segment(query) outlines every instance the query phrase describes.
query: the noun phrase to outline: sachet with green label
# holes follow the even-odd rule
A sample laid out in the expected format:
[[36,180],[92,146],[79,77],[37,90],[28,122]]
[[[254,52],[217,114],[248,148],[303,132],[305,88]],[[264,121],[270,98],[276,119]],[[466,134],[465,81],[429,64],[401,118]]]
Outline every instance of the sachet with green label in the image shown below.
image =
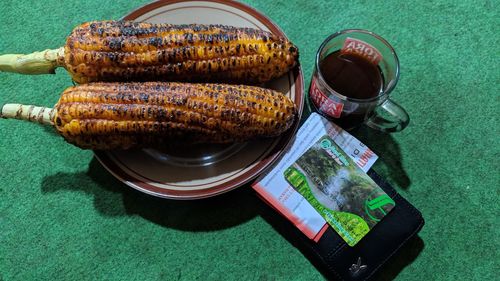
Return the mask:
[[362,170],[348,156],[329,136],[325,135],[302,155],[295,163],[285,170],[284,175],[289,184],[301,194],[327,222],[346,242],[350,246],[354,246],[386,215],[394,208],[395,202]]

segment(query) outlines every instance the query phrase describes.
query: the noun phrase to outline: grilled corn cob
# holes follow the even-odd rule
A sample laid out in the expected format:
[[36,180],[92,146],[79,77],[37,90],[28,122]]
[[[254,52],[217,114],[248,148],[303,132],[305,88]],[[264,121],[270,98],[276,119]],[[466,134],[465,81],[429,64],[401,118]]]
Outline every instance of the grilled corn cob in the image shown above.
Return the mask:
[[294,104],[290,99],[276,91],[250,86],[240,86],[221,84],[197,84],[158,82],[144,83],[94,83],[75,86],[66,89],[53,109],[15,104],[8,104],[2,107],[0,113],[0,117],[23,119],[54,125],[56,129],[68,142],[85,149],[127,149],[137,147],[158,147],[176,143],[220,143],[239,142],[260,137],[271,137],[279,135],[288,129],[295,119],[296,111]]
[[286,39],[264,31],[248,28],[241,28],[219,25],[201,25],[197,24],[179,25],[142,23],[126,21],[102,21],[85,23],[75,28],[68,38],[64,47],[54,50],[47,50],[27,55],[0,55],[0,71],[18,72],[28,74],[54,73],[55,68],[62,66],[69,71],[74,81],[81,83],[100,81],[209,81],[241,83],[262,83],[280,76],[289,71],[296,64],[298,57],[298,49]]

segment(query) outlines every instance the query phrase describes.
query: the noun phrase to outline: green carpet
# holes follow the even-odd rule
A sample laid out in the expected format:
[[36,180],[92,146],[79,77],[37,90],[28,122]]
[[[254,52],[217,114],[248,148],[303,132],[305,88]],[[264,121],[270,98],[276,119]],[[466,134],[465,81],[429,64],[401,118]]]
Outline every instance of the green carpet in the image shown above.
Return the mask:
[[[488,0],[388,1],[245,1],[277,22],[300,49],[307,90],[317,47],[327,35],[344,28],[365,28],[380,34],[393,44],[401,60],[401,80],[392,97],[407,108],[412,122],[404,132],[388,135],[362,129],[356,134],[381,156],[374,169],[384,176],[411,202],[422,211],[427,223],[420,234],[379,276],[384,280],[493,280],[499,271],[500,226],[499,221],[500,176],[499,108],[500,62],[498,29],[500,25],[498,5]],[[137,192],[117,181],[100,166],[89,151],[82,151],[66,143],[47,128],[14,120],[0,120],[0,280],[315,280],[323,278],[312,265],[262,218],[263,205],[248,186],[214,199],[191,202],[177,202],[158,199]],[[116,19],[148,1],[73,1],[23,1],[3,0],[0,6],[0,53],[20,53],[59,47],[76,24],[93,19]],[[60,70],[57,75],[31,76],[0,73],[0,101],[52,106],[64,88],[72,84],[66,71]]]

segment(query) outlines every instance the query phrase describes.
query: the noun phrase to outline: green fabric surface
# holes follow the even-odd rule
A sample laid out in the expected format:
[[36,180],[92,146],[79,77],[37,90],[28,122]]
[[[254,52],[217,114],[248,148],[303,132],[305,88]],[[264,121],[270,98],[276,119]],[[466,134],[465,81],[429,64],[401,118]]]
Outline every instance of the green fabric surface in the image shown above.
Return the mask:
[[[411,117],[411,124],[403,132],[387,135],[363,128],[355,133],[381,157],[374,168],[423,213],[426,223],[418,238],[412,241],[378,276],[383,280],[494,280],[500,269],[499,193],[500,189],[499,142],[499,14],[498,3],[486,0],[386,1],[244,1],[273,19],[299,47],[307,91],[316,50],[326,36],[341,29],[360,28],[371,30],[386,38],[396,49],[401,62],[401,79],[392,97],[406,108]],[[315,280],[324,278],[303,255],[283,238],[262,216],[264,206],[248,185],[214,199],[186,202],[163,200],[140,193],[116,180],[94,159],[91,151],[83,151],[66,143],[49,128],[16,120],[0,120],[0,280]],[[117,19],[149,1],[54,1],[23,1],[3,0],[0,6],[0,53],[27,53],[61,46],[74,26],[85,21],[99,19]],[[68,75],[62,68],[56,75],[30,76],[0,73],[0,104],[10,102],[51,106],[56,102],[61,91],[72,83]]]

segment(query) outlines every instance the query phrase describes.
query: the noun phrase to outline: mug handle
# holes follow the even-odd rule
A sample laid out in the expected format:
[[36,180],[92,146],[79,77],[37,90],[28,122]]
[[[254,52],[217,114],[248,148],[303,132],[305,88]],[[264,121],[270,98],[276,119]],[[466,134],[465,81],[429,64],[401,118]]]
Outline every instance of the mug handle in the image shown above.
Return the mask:
[[397,132],[403,130],[409,123],[409,116],[407,112],[399,105],[393,101],[388,99],[385,101],[375,109],[372,116],[366,121],[366,125],[374,129],[379,130],[385,132]]

